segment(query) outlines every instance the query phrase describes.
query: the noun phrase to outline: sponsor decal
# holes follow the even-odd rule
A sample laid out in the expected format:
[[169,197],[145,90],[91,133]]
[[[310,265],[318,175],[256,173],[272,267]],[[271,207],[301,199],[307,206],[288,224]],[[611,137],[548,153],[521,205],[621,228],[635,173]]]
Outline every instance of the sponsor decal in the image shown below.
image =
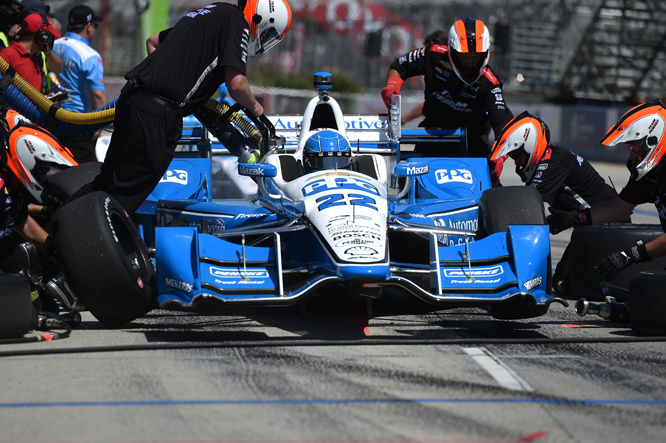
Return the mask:
[[527,290],[531,290],[536,287],[541,285],[542,283],[542,275],[537,277],[529,280],[524,283],[524,285]]
[[261,285],[265,283],[265,280],[236,280],[226,281],[215,279],[214,282],[218,285],[237,285],[241,284],[248,285]]
[[576,158],[580,166],[582,166],[584,160],[580,155],[576,155]]
[[444,272],[445,277],[450,278],[458,278],[465,277],[469,276],[477,278],[484,278],[494,277],[503,274],[503,268],[500,264],[496,266],[481,268],[472,268],[471,271],[467,269],[445,269]]
[[165,282],[166,286],[186,293],[190,293],[193,289],[193,285],[186,282],[171,278],[166,277],[168,278],[165,278]]
[[427,166],[417,167],[408,167],[407,170],[407,174],[411,176],[412,175],[419,175],[423,174],[428,173],[429,169],[430,168],[426,165]]
[[443,91],[439,92],[433,92],[431,95],[442,103],[448,106],[454,110],[460,112],[468,113],[472,113],[474,111],[469,108],[469,104],[459,101],[457,102],[452,99],[448,91]]
[[113,237],[116,242],[119,243],[119,240],[116,233],[112,222],[111,221],[109,206],[110,202],[110,197],[106,197],[104,203],[105,212],[107,220],[107,222]]
[[345,122],[346,129],[386,129],[387,125],[387,121],[382,121],[376,118],[368,117],[359,117],[352,120],[346,121]]
[[252,168],[239,165],[238,167],[238,171],[240,175],[251,176],[264,176],[264,170],[260,168]]
[[269,278],[268,271],[264,270],[254,270],[240,271],[234,268],[220,268],[211,266],[209,271],[212,276],[226,278],[242,277],[253,278]]
[[534,178],[536,179],[540,179],[542,175],[543,171],[537,171],[535,174]]
[[461,284],[494,284],[500,282],[501,279],[487,280],[479,279],[475,279],[473,280],[452,280],[451,283]]
[[176,183],[184,185],[188,184],[188,175],[187,171],[181,170],[177,170],[168,170],[160,181],[160,183],[167,182]]
[[349,177],[325,177],[314,180],[302,188],[302,193],[304,197],[320,193],[329,190],[338,190],[342,189],[347,190],[364,191],[379,196],[380,194],[379,190],[371,183],[357,178]]
[[435,172],[436,180],[437,184],[442,184],[452,182],[458,182],[470,184],[473,184],[474,180],[471,172],[465,169],[440,169]]
[[216,7],[216,5],[210,4],[212,5],[208,5],[205,7],[191,12],[185,15],[185,17],[194,18],[197,16],[202,15],[202,16],[213,12],[212,9]]
[[265,217],[270,214],[265,214],[262,213],[258,214],[237,214],[234,218],[238,220],[238,219],[242,219],[259,218]]
[[537,171],[542,171],[547,169],[548,167],[548,163],[542,163],[537,167]]
[[143,289],[144,285],[142,279],[139,277],[137,280],[137,285],[141,288]]
[[379,253],[374,249],[363,246],[356,246],[345,250],[344,254],[350,255],[356,258],[364,256],[365,257],[377,255]]

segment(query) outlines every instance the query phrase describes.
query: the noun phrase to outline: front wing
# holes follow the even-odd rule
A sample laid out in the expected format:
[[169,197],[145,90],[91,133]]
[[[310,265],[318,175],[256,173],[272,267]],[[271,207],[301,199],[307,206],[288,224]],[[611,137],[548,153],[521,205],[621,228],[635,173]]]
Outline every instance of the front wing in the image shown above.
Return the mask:
[[[156,227],[157,300],[162,308],[171,304],[189,307],[204,299],[211,299],[230,304],[292,305],[309,296],[330,292],[331,286],[343,286],[348,290],[396,286],[430,303],[447,306],[501,303],[515,297],[530,296],[538,304],[549,303],[548,284],[550,249],[548,227],[544,225],[512,225],[506,233],[497,233],[480,240],[456,246],[439,246],[436,235],[430,233],[430,250],[429,265],[416,265],[397,261],[361,266],[341,273],[336,263],[326,253],[325,248],[303,247],[303,242],[314,246],[313,234],[305,226],[299,234],[274,232],[267,246],[254,246],[208,234],[199,234],[196,227]],[[297,245],[287,243],[299,239]]]

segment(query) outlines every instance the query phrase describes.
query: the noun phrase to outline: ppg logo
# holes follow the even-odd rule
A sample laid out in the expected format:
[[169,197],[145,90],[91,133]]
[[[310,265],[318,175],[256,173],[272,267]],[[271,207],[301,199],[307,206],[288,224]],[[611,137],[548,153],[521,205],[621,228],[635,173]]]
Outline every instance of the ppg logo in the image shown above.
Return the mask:
[[169,182],[176,183],[184,185],[188,183],[188,175],[187,171],[181,170],[168,170],[165,175],[160,182]]
[[465,169],[440,169],[435,172],[436,176],[436,180],[437,184],[443,184],[453,182],[459,182],[463,183],[472,184],[473,182],[473,177],[471,172]]

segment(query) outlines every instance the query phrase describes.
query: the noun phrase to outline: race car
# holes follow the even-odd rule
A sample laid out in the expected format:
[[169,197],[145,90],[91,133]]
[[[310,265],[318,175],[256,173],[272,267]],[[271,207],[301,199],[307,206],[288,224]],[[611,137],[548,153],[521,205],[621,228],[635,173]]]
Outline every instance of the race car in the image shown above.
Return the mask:
[[[250,120],[259,133],[260,161],[247,165],[227,156],[229,186],[244,190],[249,198],[220,198],[212,193],[214,154],[225,147],[210,139],[202,126],[186,130],[179,149],[165,176],[132,219],[108,196],[98,192],[78,199],[57,211],[54,223],[59,227],[56,242],[72,288],[98,320],[110,326],[122,325],[156,307],[195,308],[201,300],[213,300],[225,305],[297,305],[312,296],[352,293],[375,299],[389,286],[441,307],[470,306],[486,307],[495,318],[526,318],[544,315],[553,301],[565,302],[550,295],[551,264],[549,234],[539,193],[531,187],[492,187],[486,158],[409,156],[407,143],[446,139],[452,141],[454,156],[465,152],[465,133],[463,129],[401,131],[397,96],[388,115],[344,115],[338,102],[328,93],[332,83],[329,73],[316,73],[316,94],[302,114]],[[214,135],[217,126],[203,116],[203,123]]]

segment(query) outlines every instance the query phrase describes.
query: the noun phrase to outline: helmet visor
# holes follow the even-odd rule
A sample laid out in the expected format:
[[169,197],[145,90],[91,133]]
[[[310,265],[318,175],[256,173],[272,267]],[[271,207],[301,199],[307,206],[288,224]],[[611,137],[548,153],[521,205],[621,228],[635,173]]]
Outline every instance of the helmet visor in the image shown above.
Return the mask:
[[345,155],[318,155],[306,156],[305,161],[305,166],[315,170],[334,170],[347,169],[351,163],[351,157],[349,153],[345,153]]
[[267,28],[262,31],[259,37],[259,48],[256,53],[256,55],[260,55],[266,52],[276,45],[281,41],[281,37],[276,28],[272,26]]

